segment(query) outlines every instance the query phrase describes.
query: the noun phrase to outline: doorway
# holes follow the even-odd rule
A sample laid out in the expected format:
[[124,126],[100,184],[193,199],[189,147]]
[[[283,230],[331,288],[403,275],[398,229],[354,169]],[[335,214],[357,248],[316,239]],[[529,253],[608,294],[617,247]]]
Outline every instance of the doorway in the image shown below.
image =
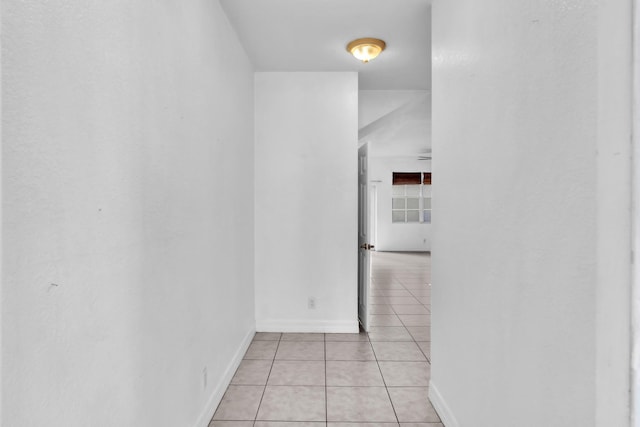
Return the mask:
[[411,340],[416,342],[430,363],[431,287],[431,257],[429,252],[373,252],[371,257],[372,261],[371,276],[371,296],[369,300],[369,334],[372,340],[386,338],[400,341]]

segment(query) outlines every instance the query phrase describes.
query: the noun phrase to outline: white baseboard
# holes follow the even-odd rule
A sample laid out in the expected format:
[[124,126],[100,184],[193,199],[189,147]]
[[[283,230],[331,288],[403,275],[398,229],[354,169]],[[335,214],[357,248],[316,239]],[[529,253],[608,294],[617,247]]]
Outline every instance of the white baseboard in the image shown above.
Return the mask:
[[307,333],[358,333],[359,329],[359,324],[357,320],[351,321],[337,321],[315,320],[256,320],[256,331],[261,332],[284,332]]
[[222,378],[220,380],[216,385],[201,415],[195,425],[197,427],[208,427],[209,424],[219,404],[223,397],[226,390],[243,358],[255,334],[255,330],[252,330],[247,333],[240,346],[229,363]]
[[430,380],[429,391],[429,398],[436,411],[440,417],[442,422],[445,427],[460,427],[459,423],[453,413],[435,384]]

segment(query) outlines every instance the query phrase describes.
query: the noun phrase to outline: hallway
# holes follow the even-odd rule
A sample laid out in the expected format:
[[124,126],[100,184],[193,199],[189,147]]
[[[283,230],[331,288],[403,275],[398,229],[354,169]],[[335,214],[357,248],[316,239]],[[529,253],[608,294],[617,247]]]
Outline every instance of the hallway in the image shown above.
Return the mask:
[[328,334],[257,333],[214,416],[210,427],[234,426],[238,427],[319,426],[326,425],[336,427],[349,425],[368,426],[410,426],[443,427],[427,397],[430,374],[430,284],[430,255],[423,253],[391,253],[373,252],[372,257],[372,285],[370,301],[370,334]]

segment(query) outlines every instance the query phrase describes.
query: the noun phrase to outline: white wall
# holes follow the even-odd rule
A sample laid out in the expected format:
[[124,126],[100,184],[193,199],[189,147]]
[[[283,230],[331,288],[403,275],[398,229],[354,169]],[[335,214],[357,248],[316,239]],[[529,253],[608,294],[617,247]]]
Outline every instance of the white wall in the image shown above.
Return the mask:
[[381,118],[406,104],[416,101],[428,93],[424,90],[361,90],[359,92],[358,127],[360,129]]
[[374,157],[369,159],[369,178],[370,186],[376,186],[376,194],[377,206],[375,206],[375,245],[377,251],[429,251],[431,247],[431,224],[409,223],[392,223],[392,172],[431,172],[431,161],[420,161],[413,158],[378,158]]
[[[634,13],[633,1],[603,1],[598,3],[598,84],[597,207],[597,300],[596,335],[597,339],[596,370],[596,427],[619,426],[638,426],[640,422],[639,414],[630,417],[631,401],[640,410],[640,397],[632,389],[630,370],[632,363],[636,369],[640,363],[640,354],[631,355],[631,308],[640,309],[640,301],[632,298],[630,286],[632,274],[631,265],[638,265],[638,249],[632,250],[631,244],[632,228],[638,233],[638,227],[630,225],[632,218],[637,223],[639,216],[637,208],[632,213],[631,204],[632,184],[640,183],[638,172],[639,151],[631,155],[628,135],[639,135],[632,128],[632,58],[633,22],[630,18]],[[632,181],[631,157],[636,158],[635,177]],[[635,73],[636,79],[640,76],[636,67]],[[640,124],[636,115],[635,123]],[[637,281],[640,275],[634,274]]]
[[[254,327],[253,258],[253,69],[217,1],[94,2],[33,0],[3,2],[3,145],[3,253],[2,350],[3,426],[205,426]],[[202,382],[205,366],[209,377],[206,388]]]
[[[255,204],[255,239],[256,315],[257,329],[261,331],[357,332],[357,73],[256,73]],[[316,309],[308,309],[309,297],[316,298]]]
[[[630,15],[628,9],[632,9],[633,22],[626,21],[623,31],[615,32],[603,31],[612,25],[601,26],[602,30],[601,37],[608,41],[610,46],[621,42],[620,38],[625,38],[623,46],[631,45],[626,58],[617,57],[615,64],[616,69],[625,65],[626,61],[633,63],[630,72],[633,77],[625,82],[632,89],[621,92],[614,90],[624,102],[631,103],[631,122],[632,148],[630,163],[631,174],[632,206],[630,223],[631,229],[632,268],[631,273],[631,303],[628,308],[631,313],[631,354],[617,358],[617,362],[614,366],[617,371],[622,367],[629,356],[632,362],[626,366],[631,367],[631,375],[620,381],[623,385],[630,379],[631,392],[630,417],[632,421],[630,425],[636,427],[640,424],[640,27],[640,8],[636,7],[636,2],[631,5],[614,3],[606,8],[615,12],[607,15],[607,18],[615,18],[623,14]],[[605,82],[611,82],[615,76],[606,73]],[[625,32],[633,34],[630,41]],[[625,83],[619,83],[615,89],[619,88]],[[631,99],[627,98],[631,92]],[[611,59],[606,56],[602,59]],[[604,60],[601,65],[604,69]]]
[[597,76],[596,40],[596,6],[594,2],[526,2],[506,0],[487,0],[479,7],[476,0],[435,1],[433,7],[433,151],[434,195],[432,261],[432,377],[430,396],[449,426],[478,427],[595,426],[596,208]]

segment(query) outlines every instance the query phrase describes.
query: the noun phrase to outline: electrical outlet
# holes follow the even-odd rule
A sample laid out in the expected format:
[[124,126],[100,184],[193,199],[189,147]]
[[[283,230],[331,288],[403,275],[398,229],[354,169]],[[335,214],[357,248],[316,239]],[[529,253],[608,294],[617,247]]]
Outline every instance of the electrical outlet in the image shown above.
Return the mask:
[[315,309],[316,307],[316,301],[315,297],[309,297],[308,300],[308,309]]
[[208,383],[208,374],[206,365],[203,369],[202,374],[203,372],[203,388],[205,388],[206,390]]

